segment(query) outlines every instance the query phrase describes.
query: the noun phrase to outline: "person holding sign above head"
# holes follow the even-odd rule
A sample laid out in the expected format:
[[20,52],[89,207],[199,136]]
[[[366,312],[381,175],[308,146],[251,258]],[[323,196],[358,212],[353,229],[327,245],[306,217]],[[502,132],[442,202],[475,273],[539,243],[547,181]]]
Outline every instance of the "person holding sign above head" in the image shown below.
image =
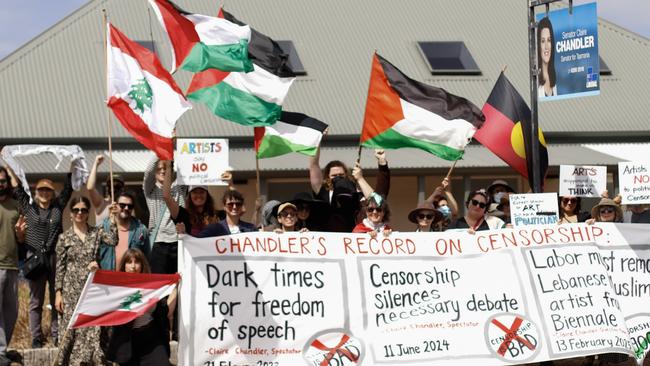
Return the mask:
[[443,219],[443,214],[435,208],[433,203],[429,201],[423,201],[413,210],[408,215],[408,220],[417,225],[415,232],[421,232],[440,231],[439,224]]
[[547,16],[539,21],[537,26],[538,66],[540,69],[540,73],[538,79],[538,97],[540,98],[558,95],[557,94],[556,77],[554,62],[555,53],[554,44],[554,36],[552,24]]
[[558,224],[573,223],[584,222],[589,218],[589,214],[585,212],[581,212],[581,198],[573,196],[560,196],[558,204],[559,210],[559,219]]
[[293,203],[289,202],[284,202],[277,207],[277,215],[278,225],[274,231],[277,233],[291,232],[292,231],[306,232],[309,230],[307,228],[297,229],[298,217],[298,212],[297,208]]
[[465,203],[467,208],[466,215],[454,221],[449,225],[449,229],[467,229],[471,233],[478,231],[497,229],[503,228],[506,224],[502,220],[494,216],[486,216],[487,210],[490,204],[490,199],[484,190],[478,190],[470,193]]
[[390,209],[385,197],[374,192],[365,202],[365,207],[366,217],[359,223],[355,226],[352,232],[355,233],[367,233],[374,239],[380,231],[385,236],[389,236],[393,229],[387,224],[390,219]]

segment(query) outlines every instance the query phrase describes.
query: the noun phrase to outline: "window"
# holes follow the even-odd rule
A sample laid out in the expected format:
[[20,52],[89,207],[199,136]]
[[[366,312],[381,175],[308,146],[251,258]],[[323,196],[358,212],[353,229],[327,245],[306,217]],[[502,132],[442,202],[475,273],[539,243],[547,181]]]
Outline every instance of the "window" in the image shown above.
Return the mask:
[[602,58],[602,57],[599,56],[600,70],[600,75],[612,75],[612,71],[611,70]]
[[297,75],[308,75],[299,57],[294,45],[292,41],[286,40],[282,40],[277,42],[285,54],[286,53],[289,57],[288,61],[288,65],[291,69]]
[[467,48],[463,42],[455,41],[447,42],[418,42],[418,46],[421,53],[428,65],[430,70],[433,75],[480,75],[481,72]]

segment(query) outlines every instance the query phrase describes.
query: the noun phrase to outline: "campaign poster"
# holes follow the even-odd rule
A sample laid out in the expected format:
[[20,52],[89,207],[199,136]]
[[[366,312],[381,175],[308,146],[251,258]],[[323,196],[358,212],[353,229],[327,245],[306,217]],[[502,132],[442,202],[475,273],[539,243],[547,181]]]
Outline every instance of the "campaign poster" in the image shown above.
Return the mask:
[[229,169],[229,151],[227,139],[182,139],[178,138],[176,143],[175,160],[175,168],[177,175],[177,184],[190,185],[225,185],[226,183],[221,180],[221,174]]
[[650,203],[650,163],[640,162],[620,162],[618,166],[619,176],[619,190],[622,197],[622,204],[646,204]]
[[555,193],[529,193],[527,194],[511,194],[509,197],[510,201],[511,221],[514,227],[518,227],[531,225],[550,224],[555,224],[559,220],[557,194]]
[[591,197],[601,197],[601,194],[606,190],[607,176],[607,166],[589,166],[567,165],[560,165],[560,183],[559,196]]
[[596,2],[573,7],[572,12],[566,8],[536,15],[537,26],[536,31],[537,61],[539,73],[538,80],[538,100],[543,101],[593,95],[599,94],[600,84],[599,74],[600,70],[598,48],[598,23]]

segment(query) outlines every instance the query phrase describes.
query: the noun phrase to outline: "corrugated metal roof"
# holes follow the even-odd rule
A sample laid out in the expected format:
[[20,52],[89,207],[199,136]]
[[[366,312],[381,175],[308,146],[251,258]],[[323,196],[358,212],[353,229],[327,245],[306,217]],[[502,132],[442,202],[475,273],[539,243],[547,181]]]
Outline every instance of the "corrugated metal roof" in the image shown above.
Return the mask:
[[[528,94],[527,7],[521,0],[484,1],[468,0],[411,0],[405,3],[386,0],[348,1],[285,0],[281,1],[250,0],[228,3],[227,8],[240,19],[276,39],[293,41],[308,75],[297,79],[286,100],[285,109],[304,112],[331,124],[330,135],[358,135],[362,123],[372,53],[375,49],[413,78],[439,86],[482,105],[503,66],[508,64],[507,75],[524,96]],[[105,137],[106,119],[102,20],[101,9],[107,8],[112,22],[134,40],[153,40],[164,64],[169,65],[170,47],[146,1],[108,0],[93,0],[0,62],[0,120],[2,124],[2,139],[59,138],[63,140]],[[599,51],[612,70],[612,76],[603,76],[601,96],[540,103],[540,124],[546,133],[562,133],[627,131],[631,134],[647,133],[650,75],[646,70],[650,52],[650,41],[603,20],[599,20]],[[480,76],[431,76],[415,42],[425,40],[463,40],[484,74]],[[252,129],[214,118],[201,104],[183,116],[178,126],[178,136],[216,136],[223,137],[252,136]],[[213,0],[176,0],[179,5],[192,12],[208,14],[217,12]],[[184,90],[191,75],[180,70],[174,76]],[[113,120],[115,138],[129,138],[128,133]]]

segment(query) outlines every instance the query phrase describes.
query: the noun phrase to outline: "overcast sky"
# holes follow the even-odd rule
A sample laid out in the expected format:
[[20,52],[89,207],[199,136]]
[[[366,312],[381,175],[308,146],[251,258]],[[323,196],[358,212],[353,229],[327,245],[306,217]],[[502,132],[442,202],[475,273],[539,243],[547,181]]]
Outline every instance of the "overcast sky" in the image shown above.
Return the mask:
[[[68,15],[88,1],[89,0],[1,0],[2,4],[0,8],[0,59],[1,59]],[[599,16],[644,36],[650,38],[650,0],[598,0],[598,7]],[[575,0],[575,4],[587,2],[589,0]],[[525,0],[520,0],[523,4]]]

